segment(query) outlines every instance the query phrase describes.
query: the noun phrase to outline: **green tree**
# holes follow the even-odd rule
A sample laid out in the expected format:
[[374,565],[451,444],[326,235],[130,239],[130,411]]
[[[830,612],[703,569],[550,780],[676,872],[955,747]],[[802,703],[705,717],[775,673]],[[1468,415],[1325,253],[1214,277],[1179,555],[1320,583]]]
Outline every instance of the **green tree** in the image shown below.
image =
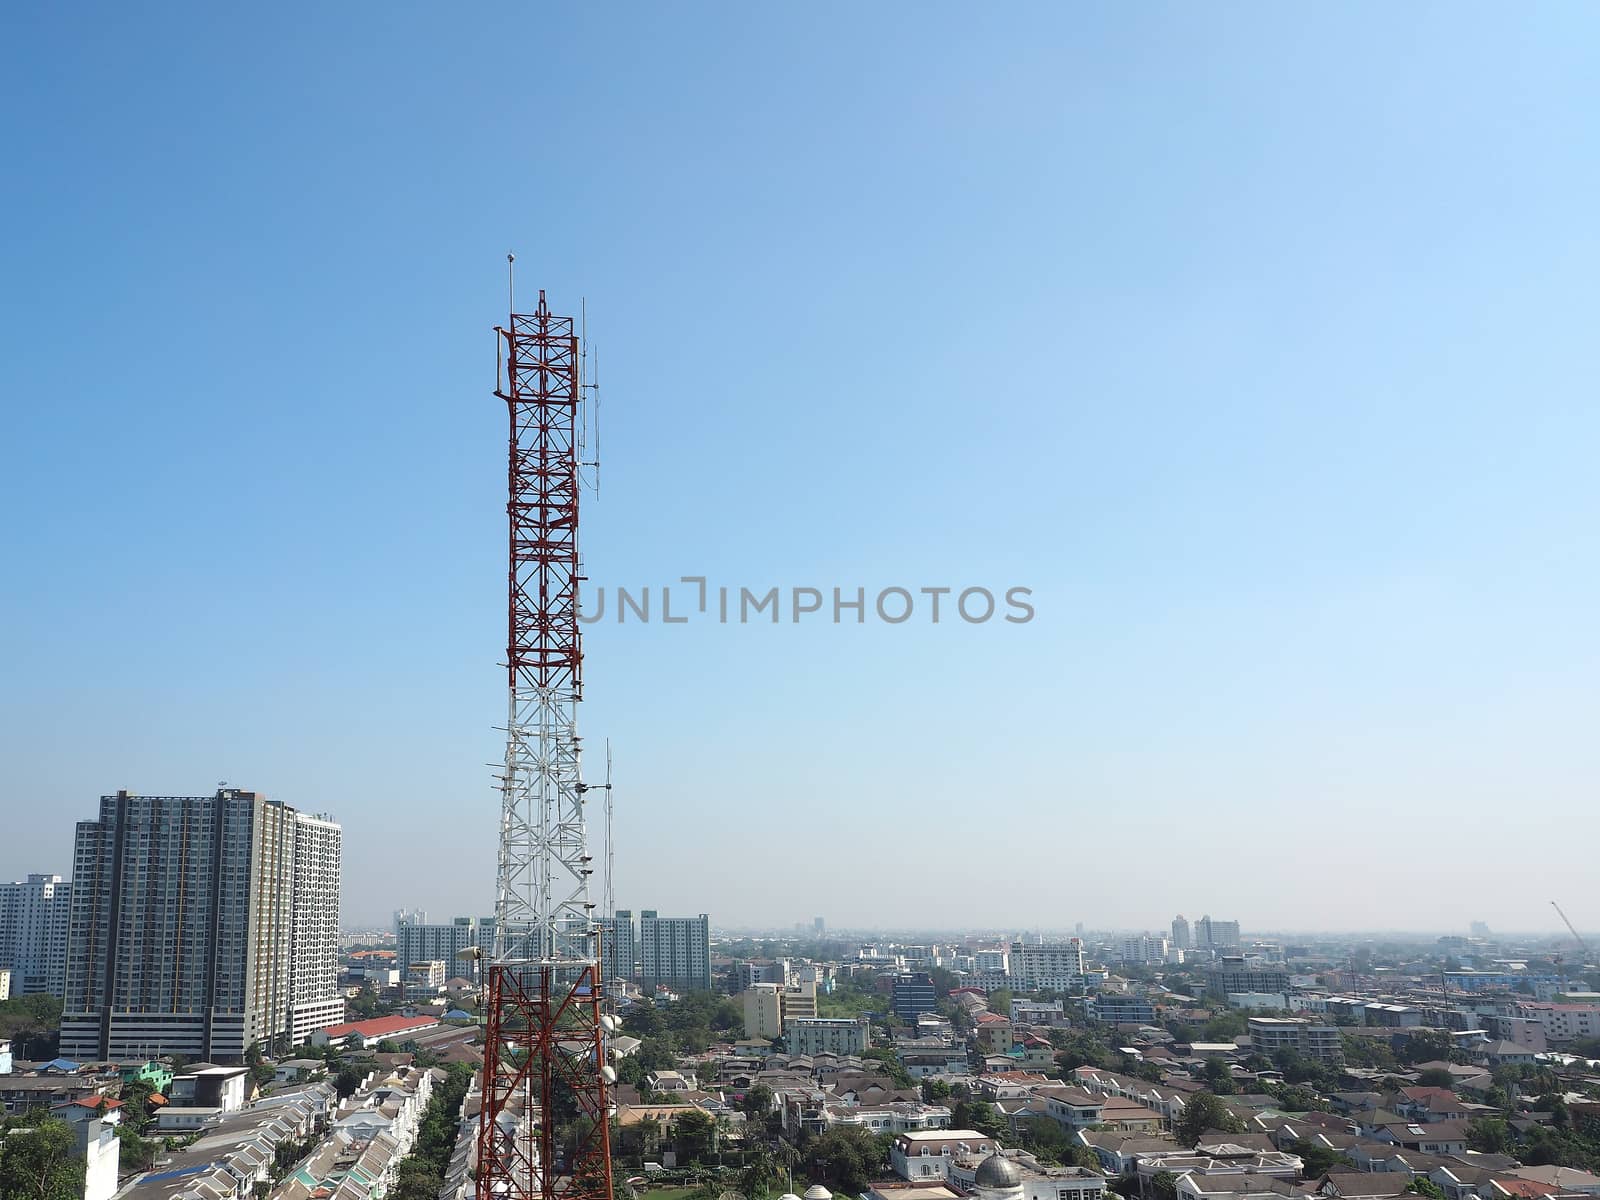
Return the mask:
[[955,1104],[951,1116],[952,1128],[973,1130],[995,1139],[1000,1139],[1006,1131],[1006,1124],[989,1102],[981,1100],[962,1100]]
[[365,1077],[365,1072],[359,1067],[351,1063],[347,1063],[340,1067],[334,1081],[335,1090],[341,1098],[346,1098],[354,1093],[360,1086]]
[[1215,1016],[1204,1026],[1204,1040],[1210,1042],[1230,1042],[1247,1032],[1248,1025],[1245,1017],[1240,1011],[1228,1011]]
[[153,1165],[158,1149],[156,1142],[142,1137],[132,1125],[119,1123],[115,1128],[115,1135],[120,1142],[119,1155],[120,1169],[125,1172],[133,1170],[147,1170]]
[[864,1063],[871,1062],[876,1064],[879,1070],[890,1077],[898,1088],[909,1088],[917,1086],[915,1081],[906,1070],[891,1047],[871,1047],[865,1050],[862,1055]]
[[775,1096],[769,1085],[757,1083],[746,1092],[741,1103],[741,1109],[748,1118],[763,1119],[772,1110]]
[[1448,1089],[1454,1089],[1455,1081],[1450,1071],[1444,1068],[1430,1068],[1419,1073],[1418,1078],[1418,1086]]
[[1434,1061],[1448,1061],[1453,1042],[1448,1032],[1439,1030],[1435,1031],[1421,1031],[1409,1034],[1402,1041],[1395,1053],[1399,1061],[1406,1064]]
[[807,1176],[813,1180],[823,1182],[835,1190],[857,1195],[866,1190],[869,1184],[883,1173],[887,1163],[887,1142],[858,1127],[838,1127],[827,1131],[811,1141],[805,1149],[804,1165]]
[[84,1193],[85,1161],[76,1154],[75,1138],[70,1126],[60,1120],[46,1119],[33,1129],[12,1131],[0,1141],[0,1195],[9,1200],[80,1200]]
[[1073,1165],[1073,1150],[1075,1144],[1060,1123],[1049,1117],[1039,1116],[1025,1119],[1019,1126],[1019,1139],[1022,1147],[1032,1153],[1043,1162],[1050,1164]]
[[1489,1118],[1478,1118],[1469,1122],[1467,1128],[1467,1143],[1470,1149],[1484,1153],[1505,1154],[1511,1150],[1513,1143],[1510,1125],[1505,1121]]
[[709,1155],[714,1143],[716,1131],[715,1121],[709,1114],[697,1110],[680,1115],[674,1123],[673,1129],[675,1144],[681,1159],[697,1163]]
[[1237,1088],[1228,1064],[1218,1057],[1206,1060],[1204,1071],[1207,1085],[1214,1094],[1221,1095],[1230,1095],[1236,1093]]
[[1419,1175],[1411,1181],[1405,1189],[1407,1193],[1425,1197],[1429,1200],[1445,1200],[1445,1194],[1441,1188],[1425,1175]]
[[1352,1159],[1327,1147],[1318,1145],[1304,1139],[1298,1139],[1289,1146],[1290,1152],[1302,1160],[1304,1179],[1318,1179],[1332,1170],[1354,1171],[1357,1167]]
[[1156,1200],[1176,1200],[1177,1193],[1176,1184],[1176,1178],[1171,1171],[1162,1170],[1155,1173],[1151,1180],[1153,1194]]
[[443,1185],[442,1177],[429,1160],[413,1155],[402,1160],[398,1167],[395,1185],[387,1195],[394,1200],[436,1200]]
[[1173,1133],[1181,1143],[1191,1147],[1195,1145],[1202,1134],[1209,1130],[1239,1133],[1244,1131],[1243,1123],[1218,1097],[1209,1093],[1197,1093],[1187,1099],[1179,1116],[1173,1124]]

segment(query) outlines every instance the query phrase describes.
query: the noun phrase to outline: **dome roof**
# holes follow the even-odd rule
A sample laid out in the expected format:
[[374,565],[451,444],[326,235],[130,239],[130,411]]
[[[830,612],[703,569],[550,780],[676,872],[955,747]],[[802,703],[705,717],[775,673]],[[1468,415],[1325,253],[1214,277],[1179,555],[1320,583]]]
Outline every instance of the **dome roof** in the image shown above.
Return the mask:
[[1018,1165],[997,1153],[983,1160],[977,1168],[974,1177],[974,1187],[1004,1190],[1019,1188],[1024,1180]]
[[800,1197],[792,1193],[786,1193],[778,1199],[781,1200],[801,1200]]
[[825,1187],[819,1184],[815,1184],[808,1188],[804,1194],[803,1200],[832,1200],[832,1193]]

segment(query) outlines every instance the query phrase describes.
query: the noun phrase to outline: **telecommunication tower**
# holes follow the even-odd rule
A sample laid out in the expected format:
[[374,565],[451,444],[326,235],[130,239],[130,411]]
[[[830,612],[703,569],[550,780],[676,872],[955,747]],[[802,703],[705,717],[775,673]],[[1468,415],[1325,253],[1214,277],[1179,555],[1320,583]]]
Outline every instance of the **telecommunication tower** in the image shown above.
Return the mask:
[[508,698],[505,759],[498,778],[501,800],[494,941],[486,982],[484,1067],[477,1139],[477,1197],[487,1200],[613,1200],[608,1089],[615,1076],[605,1059],[613,1018],[605,1014],[600,932],[589,893],[593,862],[586,845],[585,798],[576,717],[582,689],[579,583],[580,406],[584,396],[579,337],[573,318],[552,315],[542,289],[534,313],[510,312],[507,326],[497,328],[497,395],[508,410]]

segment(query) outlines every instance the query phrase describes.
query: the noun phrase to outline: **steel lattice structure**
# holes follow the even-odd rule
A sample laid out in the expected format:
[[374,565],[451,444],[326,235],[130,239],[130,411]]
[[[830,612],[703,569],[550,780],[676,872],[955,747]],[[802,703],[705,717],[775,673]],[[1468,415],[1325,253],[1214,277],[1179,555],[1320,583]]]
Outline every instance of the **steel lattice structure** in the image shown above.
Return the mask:
[[508,327],[497,329],[501,356],[496,392],[508,409],[508,716],[506,750],[500,781],[502,801],[493,959],[488,971],[483,1092],[478,1131],[478,1195],[481,1200],[612,1200],[608,1088],[606,1079],[599,935],[588,893],[593,863],[587,849],[576,713],[582,690],[582,651],[578,611],[579,407],[582,396],[578,337],[573,318],[552,316],[542,291],[534,314],[510,314]]

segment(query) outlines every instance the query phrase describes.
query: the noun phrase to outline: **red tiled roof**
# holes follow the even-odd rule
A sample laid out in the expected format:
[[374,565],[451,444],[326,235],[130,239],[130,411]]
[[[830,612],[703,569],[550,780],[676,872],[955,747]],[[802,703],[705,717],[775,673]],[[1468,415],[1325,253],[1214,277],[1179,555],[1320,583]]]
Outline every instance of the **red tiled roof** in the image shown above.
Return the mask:
[[363,1038],[382,1038],[392,1035],[436,1026],[438,1022],[434,1017],[416,1017],[390,1016],[326,1027],[322,1032],[332,1039],[358,1034]]
[[1552,1194],[1557,1190],[1548,1185],[1534,1181],[1515,1178],[1497,1177],[1494,1181],[1497,1186],[1510,1194],[1530,1198],[1541,1198]]

